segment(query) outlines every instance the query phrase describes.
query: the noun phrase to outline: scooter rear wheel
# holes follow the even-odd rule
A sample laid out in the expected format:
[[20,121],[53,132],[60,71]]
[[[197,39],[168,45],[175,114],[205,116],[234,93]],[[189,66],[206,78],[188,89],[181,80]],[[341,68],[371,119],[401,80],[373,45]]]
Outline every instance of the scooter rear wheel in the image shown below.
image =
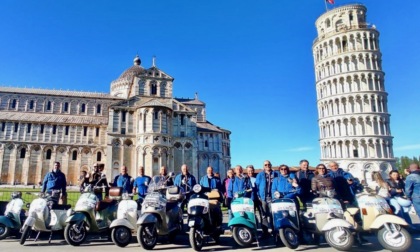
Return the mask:
[[299,245],[299,241],[298,237],[296,233],[292,228],[288,227],[284,228],[281,228],[279,231],[279,235],[281,240],[284,245],[291,249],[296,249]]
[[233,237],[237,244],[242,247],[249,247],[253,243],[254,237],[251,229],[245,226],[235,226],[233,229]]
[[384,227],[378,231],[378,240],[382,247],[388,250],[395,252],[399,252],[406,251],[410,248],[412,243],[412,239],[410,234],[406,229],[402,227],[401,226],[399,230],[397,229],[393,229],[391,225],[391,230],[394,232],[400,232],[397,236],[393,238],[393,234],[390,232]]
[[10,233],[10,228],[4,225],[5,224],[0,224],[0,240],[2,240],[8,237]]
[[[340,227],[336,227],[332,229],[325,232],[325,238],[328,244],[332,247],[338,250],[343,251],[350,251],[354,243],[354,237],[353,235],[348,228]],[[342,234],[338,233],[340,232],[345,232]]]
[[32,227],[28,226],[27,225],[24,229],[19,242],[22,246],[23,245],[28,237],[29,237],[32,229]]

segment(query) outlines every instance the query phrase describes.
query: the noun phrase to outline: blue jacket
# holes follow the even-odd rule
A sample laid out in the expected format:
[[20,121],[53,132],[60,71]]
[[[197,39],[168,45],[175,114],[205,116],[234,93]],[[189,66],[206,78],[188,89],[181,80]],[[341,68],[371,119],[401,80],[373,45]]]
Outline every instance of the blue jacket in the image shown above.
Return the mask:
[[[266,199],[266,182],[265,171],[261,171],[263,172],[258,173],[255,183],[256,184],[257,194],[260,200],[265,201]],[[277,171],[272,171],[271,170],[270,175],[273,179],[280,176],[280,173]],[[268,189],[271,191],[271,188]]]
[[138,176],[134,181],[133,187],[137,188],[137,192],[139,196],[145,196],[147,193],[148,185],[150,184],[151,180],[152,179],[148,176]]
[[133,178],[127,174],[123,175],[119,174],[121,175],[117,175],[114,179],[113,186],[122,187],[123,189],[123,193],[132,193],[133,189],[133,184],[131,180]]
[[[228,193],[227,191],[228,198],[233,198],[234,194],[238,192],[242,192],[249,189],[252,189],[252,187],[250,179],[247,177],[241,177],[235,176],[230,182],[228,188]],[[246,192],[243,197],[247,197],[251,198],[252,194],[252,192]]]
[[419,170],[412,172],[406,177],[405,186],[405,192],[407,196],[407,197],[411,198],[418,199],[420,198],[420,171]]
[[284,198],[295,198],[296,196],[300,191],[300,187],[294,188],[292,185],[292,180],[296,178],[294,174],[290,174],[286,176],[281,175],[273,180],[273,183],[271,189],[271,194],[273,195],[275,194],[273,193],[277,191],[284,195]]
[[42,192],[51,192],[51,190],[61,190],[62,194],[66,196],[66,184],[67,186],[65,174],[60,171],[62,170],[57,170],[57,172],[48,172],[45,176],[42,185]]
[[[337,168],[339,169],[335,172],[334,172],[330,170],[328,171],[328,175],[332,177],[334,181],[338,198],[351,203],[355,200],[355,189],[358,184],[356,182],[354,178],[351,173],[347,172],[346,172],[341,168]],[[347,181],[347,180],[351,179],[355,182],[350,186]]]
[[182,173],[176,176],[174,180],[174,185],[182,188],[186,191],[184,192],[192,191],[193,186],[196,184],[197,184],[196,179],[194,176],[188,173],[187,176],[187,187],[186,185],[182,183],[184,181],[185,177]]
[[199,184],[204,187],[212,189],[217,189],[221,192],[223,191],[222,186],[219,178],[215,177],[210,178],[210,186],[209,183],[209,179],[207,175],[206,175],[202,177],[201,176],[200,182]]

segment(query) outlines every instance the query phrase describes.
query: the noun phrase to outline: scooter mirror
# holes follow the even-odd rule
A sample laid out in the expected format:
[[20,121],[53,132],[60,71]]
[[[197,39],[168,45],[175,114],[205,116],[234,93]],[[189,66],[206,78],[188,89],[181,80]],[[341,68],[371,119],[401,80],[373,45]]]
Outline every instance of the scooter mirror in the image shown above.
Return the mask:
[[170,172],[168,175],[168,177],[172,177],[171,178],[175,177],[175,173],[174,172]]

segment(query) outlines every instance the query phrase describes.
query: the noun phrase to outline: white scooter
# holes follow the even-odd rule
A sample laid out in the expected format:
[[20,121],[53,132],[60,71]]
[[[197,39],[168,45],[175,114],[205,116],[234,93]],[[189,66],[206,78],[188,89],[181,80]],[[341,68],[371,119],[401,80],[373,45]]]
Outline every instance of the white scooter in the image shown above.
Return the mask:
[[385,199],[375,193],[370,193],[366,191],[356,196],[356,198],[359,207],[348,207],[344,215],[345,219],[355,226],[357,232],[372,231],[377,232],[377,237],[379,242],[385,249],[397,252],[407,251],[411,246],[412,242],[412,238],[409,232],[403,227],[408,227],[408,223],[400,217],[392,214],[392,211]]
[[141,213],[141,209],[136,201],[132,199],[132,195],[125,193],[122,196],[122,201],[119,202],[118,206],[117,215],[117,219],[113,220],[109,228],[111,229],[111,237],[114,244],[120,247],[126,247],[131,241],[133,232],[134,234],[137,230],[137,220]]
[[11,201],[7,205],[4,214],[4,216],[0,216],[0,241],[8,237],[17,233],[18,235],[25,217],[24,212],[25,212],[22,208],[24,203],[21,198],[22,194],[21,192],[11,192]]
[[33,230],[38,232],[35,241],[37,240],[41,232],[50,232],[49,242],[51,242],[52,235],[54,231],[58,231],[63,230],[66,224],[65,221],[67,217],[67,211],[72,206],[68,205],[57,205],[59,198],[60,194],[60,190],[54,190],[50,193],[35,193],[40,197],[32,201],[30,205],[28,216],[22,227],[22,233],[20,241],[20,244],[23,245]]

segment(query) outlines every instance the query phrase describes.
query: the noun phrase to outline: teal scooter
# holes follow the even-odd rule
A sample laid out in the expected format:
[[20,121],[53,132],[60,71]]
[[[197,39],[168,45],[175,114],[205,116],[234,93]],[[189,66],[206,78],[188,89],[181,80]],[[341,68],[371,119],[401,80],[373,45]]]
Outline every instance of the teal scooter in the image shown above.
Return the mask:
[[255,237],[258,247],[257,229],[257,225],[256,218],[254,210],[254,203],[252,199],[243,196],[247,191],[234,194],[234,198],[231,204],[231,211],[233,216],[228,225],[232,230],[234,239],[237,244],[242,247],[249,247],[253,242]]

